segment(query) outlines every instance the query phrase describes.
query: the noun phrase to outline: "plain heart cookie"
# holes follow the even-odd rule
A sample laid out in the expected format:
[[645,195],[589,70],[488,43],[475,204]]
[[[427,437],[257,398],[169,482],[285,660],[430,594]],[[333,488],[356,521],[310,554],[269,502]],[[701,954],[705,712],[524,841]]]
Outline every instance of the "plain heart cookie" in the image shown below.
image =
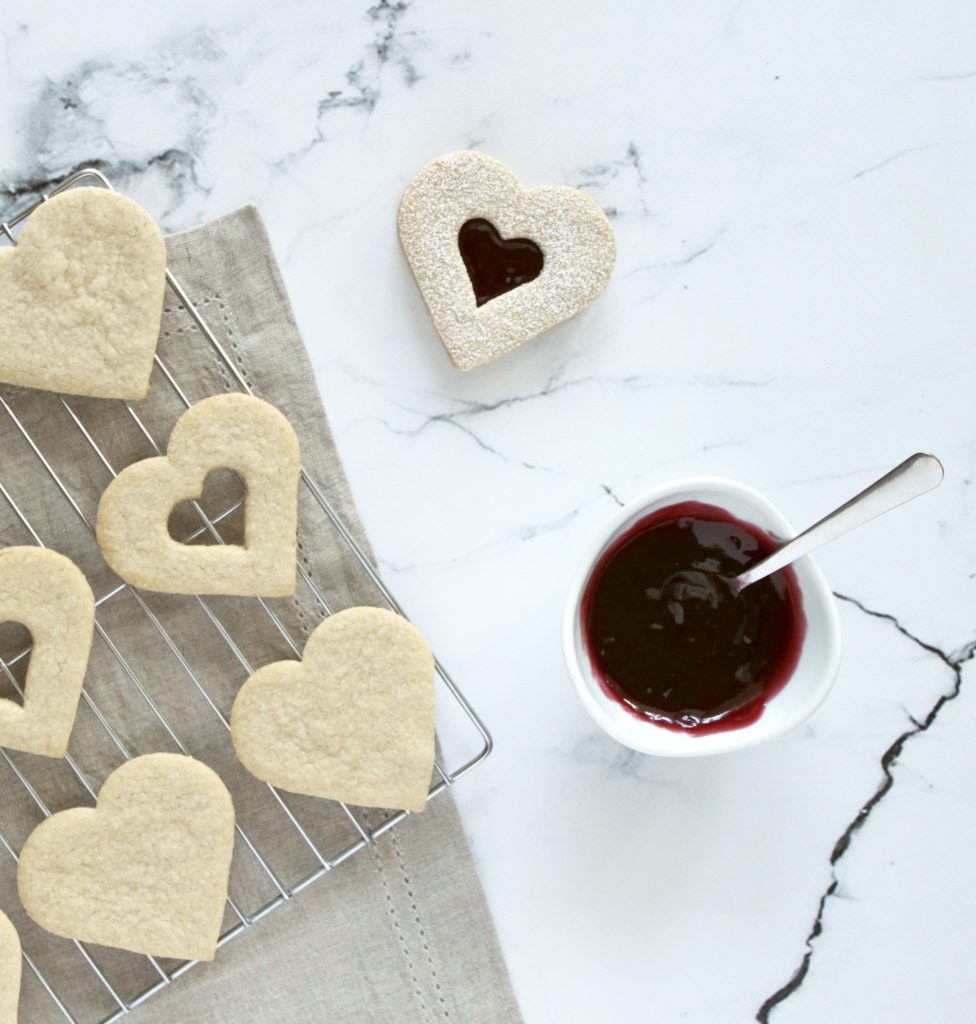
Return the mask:
[[0,382],[93,397],[137,399],[146,396],[159,332],[165,287],[166,253],[163,237],[153,219],[132,200],[110,190],[98,187],[69,189],[42,204],[28,219],[16,248],[0,248]]
[[234,811],[230,795],[220,778],[205,764],[180,754],[154,753],[127,761],[104,781],[95,808],[74,808],[52,815],[30,834],[21,851],[17,874],[18,891],[25,910],[36,923],[56,935],[155,956],[187,960],[213,960],[223,918],[234,839]]
[[308,641],[301,661],[281,661],[261,668],[242,686],[231,712],[232,739],[239,759],[257,777],[290,792],[332,799],[360,806],[424,810],[434,761],[434,660],[421,634],[401,616],[382,609],[362,607],[336,612],[315,629]]
[[443,343],[456,367],[466,371],[493,359],[580,312],[606,288],[616,260],[616,242],[610,222],[598,204],[580,190],[565,186],[544,186],[525,190],[504,164],[479,152],[463,151],[442,156],[423,169],[405,190],[399,207],[398,228],[401,244]]
[[[297,490],[300,472],[299,442],[286,418],[270,404],[242,393],[209,397],[188,410],[174,425],[166,456],[148,459],[125,468],[110,484],[100,500],[96,523],[97,540],[108,565],[125,581],[143,589],[168,593],[282,596],[293,595],[296,583]],[[246,484],[244,545],[188,545],[172,539],[168,527],[169,514],[177,503],[200,497],[209,471],[224,468],[237,472]]]
[[52,757],[62,757],[67,749],[86,672],[92,642],[95,614],[95,599],[83,574],[71,560],[53,551],[37,547],[13,547],[0,550],[0,622],[18,622],[31,632],[32,646],[25,681],[23,703],[0,697],[0,746]]
[[18,935],[13,923],[0,911],[0,1024],[17,1024],[17,1012],[19,1001],[22,964],[21,947]]

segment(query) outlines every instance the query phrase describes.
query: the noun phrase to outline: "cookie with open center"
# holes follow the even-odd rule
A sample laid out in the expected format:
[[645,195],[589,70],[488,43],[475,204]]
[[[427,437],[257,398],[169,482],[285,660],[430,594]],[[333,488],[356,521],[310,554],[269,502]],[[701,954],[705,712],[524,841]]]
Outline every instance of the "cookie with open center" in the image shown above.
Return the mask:
[[[125,582],[156,592],[253,596],[288,596],[295,592],[297,491],[300,473],[299,440],[285,417],[269,403],[240,393],[209,397],[186,411],[173,428],[166,455],[141,461],[124,469],[102,494],[95,525],[98,541],[107,563]],[[179,542],[169,534],[169,514],[180,502],[201,497],[207,475],[215,469],[231,469],[241,477],[245,485],[244,544],[191,545]]]
[[18,623],[28,630],[33,641],[30,651],[17,655],[29,658],[21,702],[10,698],[0,698],[0,746],[52,757],[62,757],[67,749],[86,672],[94,630],[95,598],[82,572],[71,560],[53,551],[37,547],[26,546],[0,549],[0,623]]

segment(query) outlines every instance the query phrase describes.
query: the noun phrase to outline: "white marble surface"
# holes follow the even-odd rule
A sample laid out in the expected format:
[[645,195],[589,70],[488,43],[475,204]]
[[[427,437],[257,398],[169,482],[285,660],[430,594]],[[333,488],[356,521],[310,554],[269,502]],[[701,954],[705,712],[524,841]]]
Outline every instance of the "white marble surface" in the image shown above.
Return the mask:
[[[976,236],[976,13],[966,2],[809,4],[714,0],[695,4],[416,0],[412,3],[292,2],[129,3],[7,0],[0,11],[0,199],[14,206],[76,166],[95,163],[174,230],[258,202],[276,246],[359,505],[389,580],[495,731],[498,752],[457,794],[528,1024],[606,1021],[966,1021],[972,1016],[975,893],[972,880],[976,606],[973,241]],[[824,552],[819,560],[839,596],[847,652],[833,697],[806,726],[760,750],[700,761],[668,762],[633,756],[599,733],[576,702],[561,661],[559,623],[564,592],[578,554],[616,504],[658,480],[696,472],[737,476],[764,491],[798,524],[807,522],[917,448],[937,451],[948,469],[942,489]],[[507,161],[527,183],[566,182],[589,190],[613,216],[621,253],[609,291],[583,315],[494,365],[462,377],[449,366],[397,247],[393,217],[401,187],[433,155],[472,145]]]

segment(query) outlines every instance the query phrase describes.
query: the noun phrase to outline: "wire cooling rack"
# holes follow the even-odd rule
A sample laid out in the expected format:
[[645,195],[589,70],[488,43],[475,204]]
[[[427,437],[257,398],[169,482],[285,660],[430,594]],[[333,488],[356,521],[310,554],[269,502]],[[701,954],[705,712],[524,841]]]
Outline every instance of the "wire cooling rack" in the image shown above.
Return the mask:
[[[148,720],[138,736],[159,735],[160,745],[205,759],[229,781],[231,758],[217,765],[174,723],[173,702],[153,691],[152,659],[175,658],[188,691],[179,700],[196,701],[216,744],[230,752],[228,713],[217,692],[228,680],[207,678],[181,646],[181,630],[192,629],[196,643],[204,634],[223,649],[235,690],[255,668],[232,609],[200,596],[172,598],[164,609],[154,607],[154,598],[117,580],[97,598],[96,649],[123,682],[129,716],[136,707]],[[219,949],[404,820],[407,811],[373,812],[281,793],[242,772],[233,774],[238,818],[230,893]],[[114,409],[114,431],[124,422],[150,454],[162,454],[168,433],[151,429],[134,405],[115,401],[77,402],[55,394],[0,387],[0,426],[14,443],[26,444],[47,487],[44,495],[14,494],[14,482],[4,480],[0,458],[0,495],[25,543],[47,545],[52,522],[63,516],[93,545],[92,514],[72,483],[92,473],[114,478],[118,470],[97,440],[99,410]],[[50,1019],[80,1024],[114,1024],[191,969],[195,962],[164,961],[52,937],[32,924],[8,895],[3,909],[17,922],[24,948],[25,984],[32,975],[43,991],[36,992]],[[75,750],[75,737],[62,765],[66,775],[52,802],[37,780],[47,760],[0,749],[0,862],[9,884],[0,893],[13,893],[11,879],[24,835],[11,835],[4,815],[48,817],[73,786],[79,803],[93,803],[104,776],[96,779]],[[490,754],[492,740],[482,721],[438,661],[438,729],[447,751],[447,731],[463,755],[438,754],[428,799],[436,797]],[[307,499],[300,504],[299,545],[306,516],[316,515],[353,557],[361,587],[370,588],[376,602],[403,613],[321,488],[303,467],[300,480]],[[137,746],[113,717],[115,702],[95,693],[91,666],[80,706],[116,763],[150,751]],[[186,317],[186,329],[201,334],[219,362],[223,379],[244,393],[253,392],[235,362],[178,281],[167,271],[168,294],[177,314]],[[64,469],[58,463],[58,452],[44,449],[32,427],[38,417],[63,416],[66,432],[92,462]],[[184,535],[185,542],[227,543],[224,527],[242,514],[243,496],[224,507],[208,513],[202,500],[189,503],[199,524]],[[300,656],[304,640],[277,602],[258,598],[257,603],[279,657]],[[16,245],[19,226],[49,197],[79,184],[113,187],[101,172],[84,169],[0,226],[4,243]],[[192,403],[181,385],[178,360],[171,366],[156,354],[152,389],[169,389],[173,420]],[[31,646],[23,641],[0,657],[0,684],[20,697]],[[299,585],[320,620],[333,612],[334,603],[300,558]],[[143,619],[138,649],[130,652],[114,632],[113,610],[124,601],[126,614]],[[259,802],[276,815],[272,837],[252,835],[246,811]],[[277,854],[287,846],[287,857],[277,864]],[[41,402],[52,404],[35,413]]]

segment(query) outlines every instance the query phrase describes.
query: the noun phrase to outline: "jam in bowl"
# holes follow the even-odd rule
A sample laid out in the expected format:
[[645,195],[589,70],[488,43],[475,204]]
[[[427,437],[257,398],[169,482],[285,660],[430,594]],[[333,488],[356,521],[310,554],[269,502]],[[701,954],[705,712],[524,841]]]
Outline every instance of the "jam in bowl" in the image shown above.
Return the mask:
[[622,508],[588,552],[570,590],[563,624],[566,661],[582,702],[600,726],[623,743],[639,751],[675,756],[716,753],[748,746],[780,734],[812,714],[829,692],[839,664],[839,626],[832,593],[809,556],[738,593],[728,582],[795,534],[787,521],[757,492],[732,480],[695,477],[659,487]]

